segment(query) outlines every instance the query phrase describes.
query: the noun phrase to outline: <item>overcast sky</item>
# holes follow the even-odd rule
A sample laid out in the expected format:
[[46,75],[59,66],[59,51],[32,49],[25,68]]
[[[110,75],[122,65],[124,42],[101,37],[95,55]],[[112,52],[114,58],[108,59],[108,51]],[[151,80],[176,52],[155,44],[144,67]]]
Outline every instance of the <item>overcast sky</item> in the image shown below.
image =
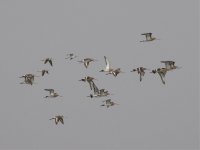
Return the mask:
[[[1,77],[0,82],[1,93],[0,108],[0,149],[121,149],[129,149],[133,150],[142,149],[185,149],[189,150],[198,149],[198,73],[199,66],[198,61],[198,0],[60,0],[56,1],[50,0],[8,0],[0,0],[0,7],[0,49],[1,53],[0,58]],[[139,80],[139,75],[129,72],[134,68],[142,66],[152,69],[163,67],[162,60],[173,60],[182,68],[166,73],[166,85],[163,85],[158,75],[151,74],[147,71],[141,83]],[[87,83],[77,81],[87,75],[97,78],[96,85],[100,88],[104,88],[114,94],[109,97],[93,99],[87,97],[91,92]],[[18,77],[27,73],[37,74],[40,69],[49,69],[50,75],[35,78],[35,84],[31,86],[20,84],[23,80]],[[116,77],[108,76],[98,71],[106,67],[103,56],[107,56],[113,68],[120,68],[126,73],[120,74]],[[43,98],[47,93],[44,88],[53,88],[62,96],[54,99],[47,99]],[[146,38],[140,34],[146,32],[152,32],[159,40],[144,43],[138,42]],[[88,69],[76,61],[89,57],[99,60],[91,63]],[[102,101],[109,98],[120,104],[109,108],[100,107]],[[64,115],[65,124],[56,124],[48,119],[57,115]],[[40,60],[47,57],[52,57],[55,66],[45,65]],[[65,54],[73,52],[79,57],[71,61],[65,60]]]

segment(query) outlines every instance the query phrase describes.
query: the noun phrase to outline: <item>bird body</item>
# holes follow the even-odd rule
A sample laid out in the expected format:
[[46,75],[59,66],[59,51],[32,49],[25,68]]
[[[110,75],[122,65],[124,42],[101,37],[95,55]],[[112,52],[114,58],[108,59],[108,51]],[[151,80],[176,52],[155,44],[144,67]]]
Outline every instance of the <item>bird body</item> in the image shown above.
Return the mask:
[[106,75],[111,74],[115,77],[118,77],[116,76],[120,73],[125,73],[123,72],[122,72],[120,68],[116,68],[118,69],[113,70],[115,69],[111,69]]

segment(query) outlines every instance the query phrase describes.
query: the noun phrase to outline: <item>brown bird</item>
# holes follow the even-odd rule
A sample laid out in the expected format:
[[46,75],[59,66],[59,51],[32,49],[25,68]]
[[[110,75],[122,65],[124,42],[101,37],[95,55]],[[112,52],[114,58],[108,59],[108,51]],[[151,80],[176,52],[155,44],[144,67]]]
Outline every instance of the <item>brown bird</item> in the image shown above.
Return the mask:
[[77,62],[79,62],[84,64],[85,68],[89,68],[88,67],[90,63],[90,62],[97,61],[95,59],[91,58],[86,58],[84,59]]
[[52,60],[54,60],[52,58],[47,58],[40,61],[44,61],[44,63],[45,65],[48,61],[51,66],[53,66],[53,64]]
[[32,85],[34,81],[34,77],[39,77],[33,74],[26,74],[22,76],[19,78],[24,78],[24,82],[19,83],[22,84],[28,84]]
[[165,68],[169,70],[178,69],[182,68],[181,67],[175,66],[175,62],[173,61],[162,61],[160,62],[165,64]]
[[64,116],[63,116],[60,115],[56,116],[48,120],[55,120],[55,123],[57,126],[58,122],[62,122],[60,123],[64,124],[64,118],[63,120]]
[[86,82],[86,80],[89,84],[91,91],[93,87],[92,85],[93,83],[92,84],[93,80],[97,80],[96,79],[90,76],[87,76],[79,80],[80,81]]
[[163,84],[165,84],[165,80],[164,79],[167,72],[168,71],[170,71],[168,69],[164,68],[157,68],[159,69],[151,70],[153,71],[149,73],[154,73],[154,74],[158,73],[160,77]]
[[41,72],[42,76],[46,75],[44,74],[49,74],[49,71],[44,69],[40,71],[37,72]]
[[120,68],[116,68],[118,69],[113,70],[115,69],[112,69],[109,71],[110,72],[105,75],[111,74],[115,77],[120,73],[125,73],[123,72],[122,72]]
[[132,70],[131,72],[133,72],[137,71],[137,72],[140,76],[140,83],[142,80],[142,78],[145,74],[145,70],[150,70],[148,69],[143,67],[139,67],[137,68]]

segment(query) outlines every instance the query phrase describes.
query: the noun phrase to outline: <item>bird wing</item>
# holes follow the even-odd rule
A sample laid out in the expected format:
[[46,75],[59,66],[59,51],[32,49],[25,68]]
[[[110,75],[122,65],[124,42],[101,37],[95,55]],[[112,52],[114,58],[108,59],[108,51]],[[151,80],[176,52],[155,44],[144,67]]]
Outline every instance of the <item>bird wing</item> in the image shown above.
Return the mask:
[[158,72],[159,75],[163,84],[165,84],[164,78],[166,76],[160,72]]
[[84,66],[87,68],[89,65],[89,61],[84,61]]
[[106,103],[110,103],[111,101],[111,99],[107,99],[106,102]]
[[142,80],[142,74],[140,72],[140,83]]
[[93,88],[93,83],[92,82],[94,81],[88,81],[91,91]]
[[94,94],[99,94],[99,89],[98,88],[92,80],[91,84],[92,82],[93,91],[94,89]]
[[106,99],[108,100],[101,101],[104,102],[111,102],[111,99]]
[[45,72],[45,70],[42,70],[42,76],[44,76]]
[[149,40],[151,40],[152,33],[147,33],[146,35],[146,39]]
[[62,117],[61,117],[57,120],[60,121],[63,125],[64,123],[64,121]]
[[46,64],[49,60],[50,59],[45,59],[44,64]]
[[110,64],[107,58],[106,57],[105,55],[104,57],[106,65],[106,70],[110,71],[108,70],[110,70]]
[[52,60],[49,60],[50,65],[53,66]]
[[54,93],[54,89],[44,89],[45,91],[49,91],[50,93]]

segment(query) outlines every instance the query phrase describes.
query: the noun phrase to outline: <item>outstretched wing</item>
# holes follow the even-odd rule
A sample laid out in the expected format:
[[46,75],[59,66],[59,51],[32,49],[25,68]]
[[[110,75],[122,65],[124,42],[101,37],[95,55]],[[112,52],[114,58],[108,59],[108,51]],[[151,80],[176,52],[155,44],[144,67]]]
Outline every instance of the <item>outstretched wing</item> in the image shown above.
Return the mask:
[[50,60],[48,59],[49,58],[45,59],[44,64],[45,64]]
[[87,69],[89,65],[89,61],[85,61],[84,64],[84,65]]
[[52,60],[50,58],[49,62],[52,67],[53,65]]
[[93,83],[92,82],[94,81],[88,81],[91,91],[93,88]]
[[163,84],[165,84],[164,78],[165,76],[165,74],[158,72],[159,75]]
[[45,91],[49,91],[50,93],[54,93],[54,89],[44,89]]
[[94,91],[95,96],[97,94],[99,94],[99,89],[98,88],[92,80],[91,82],[92,88]]
[[111,101],[111,99],[106,99],[108,100],[104,100],[103,102],[110,103]]
[[108,70],[108,72],[110,68],[110,64],[105,55],[104,57],[106,65],[106,70]]

